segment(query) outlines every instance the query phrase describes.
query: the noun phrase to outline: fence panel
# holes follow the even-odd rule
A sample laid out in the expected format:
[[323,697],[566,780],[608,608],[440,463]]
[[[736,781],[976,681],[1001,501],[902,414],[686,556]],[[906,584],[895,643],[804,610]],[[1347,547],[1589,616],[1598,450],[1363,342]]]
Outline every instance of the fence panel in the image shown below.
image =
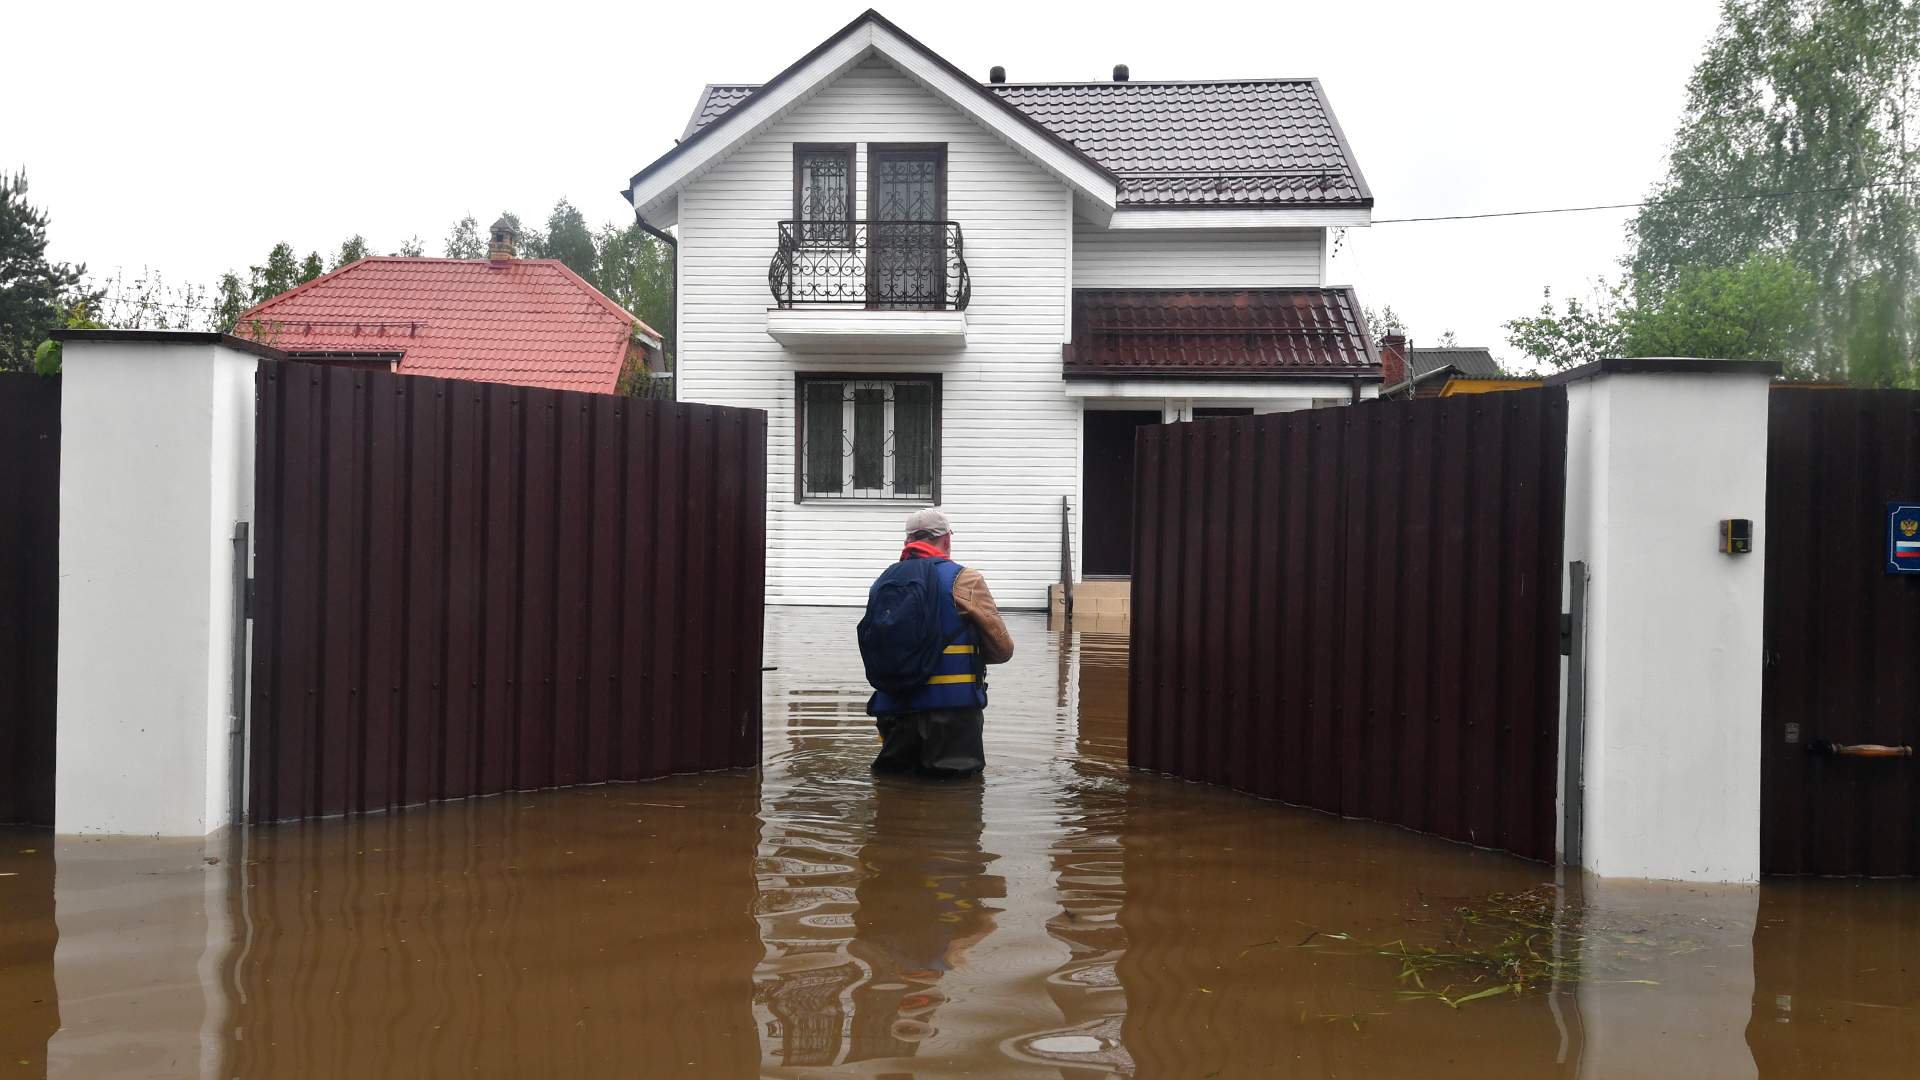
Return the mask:
[[1351,816],[1369,817],[1544,861],[1554,855],[1566,410],[1565,390],[1549,388],[1142,428],[1138,436],[1129,754],[1133,765]]
[[384,809],[428,800],[754,765],[759,757],[764,490],[764,413],[269,361],[260,367],[250,812],[259,821]]
[[56,702],[61,379],[57,377],[0,373],[0,823],[53,826]]
[[1920,747],[1920,574],[1888,574],[1889,502],[1920,503],[1920,391],[1782,388],[1770,395],[1766,533],[1758,541],[1765,564],[1765,665],[1763,671],[1761,869],[1770,874],[1909,876],[1920,874],[1920,758],[1862,757],[1815,752],[1826,744]]

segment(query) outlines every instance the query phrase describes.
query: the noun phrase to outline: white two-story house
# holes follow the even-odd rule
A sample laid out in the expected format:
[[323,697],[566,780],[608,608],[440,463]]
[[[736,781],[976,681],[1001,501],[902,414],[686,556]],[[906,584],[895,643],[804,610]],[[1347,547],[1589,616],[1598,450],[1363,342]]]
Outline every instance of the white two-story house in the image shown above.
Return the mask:
[[1138,424],[1346,403],[1377,394],[1381,370],[1352,290],[1325,282],[1330,230],[1370,223],[1372,197],[1318,81],[1311,79],[1130,82],[1029,83],[972,78],[871,10],[761,85],[708,85],[678,143],[632,178],[627,194],[642,222],[677,238],[677,389],[680,400],[762,408],[769,412],[768,602],[854,605],[901,546],[901,522],[912,507],[940,503],[955,523],[955,558],[982,569],[1005,608],[1043,608],[1068,543],[1075,577],[1124,576],[1130,571],[1133,430]]

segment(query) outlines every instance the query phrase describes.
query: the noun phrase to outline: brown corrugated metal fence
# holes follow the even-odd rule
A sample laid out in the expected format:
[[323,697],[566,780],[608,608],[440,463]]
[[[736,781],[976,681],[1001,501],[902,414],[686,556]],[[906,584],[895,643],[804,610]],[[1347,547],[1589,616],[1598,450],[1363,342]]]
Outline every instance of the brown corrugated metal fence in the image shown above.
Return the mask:
[[1920,874],[1920,758],[1839,758],[1810,752],[1817,742],[1920,746],[1920,575],[1887,574],[1888,503],[1920,501],[1920,392],[1781,388],[1770,396],[1767,520],[1759,545],[1765,564],[1765,662],[1763,685],[1761,870],[1766,873],[1887,876]]
[[364,811],[426,800],[757,765],[759,751],[766,417],[763,412],[280,363],[261,365],[249,812],[256,821]]
[[1551,388],[1427,401],[1369,403],[1352,407],[1142,428],[1138,441],[1129,722],[1131,764],[1345,815],[1372,818],[1545,861],[1554,856],[1566,411],[1565,390]]
[[53,825],[58,607],[58,566],[61,378],[0,373],[0,823]]

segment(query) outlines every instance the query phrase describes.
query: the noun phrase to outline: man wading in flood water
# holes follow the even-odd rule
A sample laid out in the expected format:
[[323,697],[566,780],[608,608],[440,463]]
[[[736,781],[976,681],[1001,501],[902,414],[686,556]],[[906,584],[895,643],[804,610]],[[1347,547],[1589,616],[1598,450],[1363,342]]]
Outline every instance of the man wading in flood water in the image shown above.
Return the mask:
[[1014,646],[981,573],[950,560],[951,528],[943,512],[930,508],[910,514],[906,526],[907,541],[899,561],[880,575],[871,588],[866,613],[858,627],[858,639],[869,682],[877,688],[866,709],[875,718],[883,746],[872,767],[877,772],[911,772],[940,777],[962,777],[978,773],[984,766],[982,731],[986,697],[985,665],[1004,663],[1013,656]]

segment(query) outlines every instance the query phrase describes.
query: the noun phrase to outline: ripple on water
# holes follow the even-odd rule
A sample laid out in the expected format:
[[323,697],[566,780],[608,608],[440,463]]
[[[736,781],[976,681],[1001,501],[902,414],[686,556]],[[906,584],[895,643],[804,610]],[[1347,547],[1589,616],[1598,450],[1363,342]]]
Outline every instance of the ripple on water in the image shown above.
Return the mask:
[[[970,784],[875,782],[866,767],[876,748],[847,611],[770,611],[763,770],[510,796],[248,831],[244,858],[213,864],[165,845],[62,839],[57,873],[39,835],[0,833],[0,883],[0,1043],[48,1050],[64,1075],[169,1074],[211,1045],[222,1058],[207,1074],[282,1077],[928,1075],[1143,1076],[1694,1076],[1910,1076],[1920,1015],[1920,885],[1888,882],[1777,882],[1737,891],[1555,882],[1547,866],[1125,770],[1125,639],[1064,636],[1016,615],[1017,660],[993,674],[986,777]],[[1403,994],[1402,966],[1382,948],[1455,945],[1473,932],[1459,910],[1491,895],[1542,889],[1555,900],[1536,949],[1583,949],[1565,913],[1581,911],[1609,978],[1458,1007]],[[1427,968],[1471,988],[1479,974]]]

